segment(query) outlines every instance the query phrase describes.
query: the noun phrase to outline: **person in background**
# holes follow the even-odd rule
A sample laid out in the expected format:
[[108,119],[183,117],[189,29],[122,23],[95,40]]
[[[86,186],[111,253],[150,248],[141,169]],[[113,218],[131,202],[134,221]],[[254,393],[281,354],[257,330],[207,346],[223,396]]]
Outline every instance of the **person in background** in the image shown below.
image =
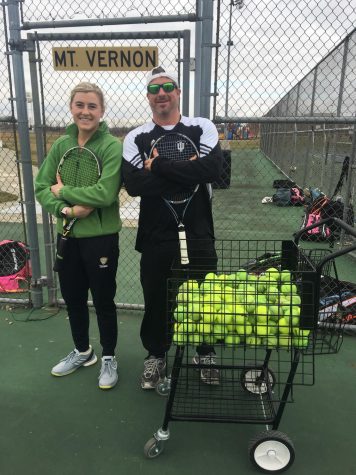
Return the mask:
[[[144,368],[140,385],[144,389],[154,389],[164,376],[165,370],[165,356],[170,346],[168,325],[173,316],[167,314],[167,280],[172,274],[172,264],[178,260],[179,250],[177,223],[161,197],[167,191],[174,193],[194,184],[202,184],[188,206],[184,220],[187,237],[189,258],[197,269],[202,262],[211,262],[212,270],[216,269],[217,258],[214,243],[214,231],[211,200],[213,191],[210,183],[218,179],[222,169],[222,154],[215,125],[208,119],[199,117],[193,118],[182,116],[180,112],[180,91],[177,73],[158,67],[147,73],[147,99],[152,111],[152,120],[130,132],[124,140],[123,153],[123,178],[128,193],[132,196],[141,196],[140,211],[136,244],[136,250],[141,253],[140,274],[144,297],[145,309],[140,332],[142,343],[148,354],[144,361]],[[178,132],[187,136],[194,142],[199,152],[200,157],[185,161],[169,162],[162,156],[149,156],[152,143],[163,135]],[[208,365],[200,370],[201,380],[208,384],[219,384],[219,372],[216,365],[214,348],[207,345],[201,345],[193,359],[193,363]]]
[[[46,211],[57,217],[58,245],[64,218],[78,218],[70,233],[61,267],[58,273],[61,292],[67,308],[72,336],[76,348],[52,368],[51,374],[59,377],[73,373],[80,367],[86,367],[97,363],[97,357],[89,341],[89,323],[88,294],[90,289],[96,313],[102,349],[102,360],[98,386],[102,389],[114,388],[118,380],[117,362],[115,356],[118,329],[116,306],[114,300],[116,289],[116,277],[119,254],[119,232],[121,228],[118,194],[121,184],[122,144],[110,134],[106,123],[101,120],[105,112],[104,95],[100,88],[94,84],[82,81],[70,93],[70,110],[74,122],[66,129],[66,134],[55,141],[40,169],[35,184],[36,198]],[[85,187],[65,186],[57,174],[57,169],[60,159],[70,148],[79,146],[90,149],[99,159],[102,169],[101,176],[95,185]]]

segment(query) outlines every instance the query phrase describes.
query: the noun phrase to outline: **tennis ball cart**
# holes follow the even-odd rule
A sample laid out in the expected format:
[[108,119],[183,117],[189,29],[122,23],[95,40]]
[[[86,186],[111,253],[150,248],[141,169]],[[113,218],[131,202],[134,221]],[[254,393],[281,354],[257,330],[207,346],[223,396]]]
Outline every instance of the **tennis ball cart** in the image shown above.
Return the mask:
[[[195,268],[193,261],[188,270],[172,269],[172,276],[168,281],[168,314],[173,316],[167,328],[172,345],[166,357],[166,376],[156,387],[157,394],[168,397],[162,425],[145,444],[144,453],[147,458],[155,458],[161,454],[170,435],[169,422],[175,421],[234,423],[264,425],[264,429],[250,440],[248,447],[249,458],[255,468],[265,473],[277,473],[287,470],[295,461],[295,450],[291,437],[278,429],[287,404],[294,402],[293,387],[313,385],[315,381],[315,359],[316,355],[335,354],[340,350],[343,339],[344,325],[342,301],[342,283],[338,277],[337,260],[356,249],[356,244],[336,251],[316,243],[300,243],[303,233],[315,227],[311,225],[296,233],[291,241],[252,241],[226,240],[216,241],[217,263],[205,260],[203,267]],[[355,230],[341,220],[331,219],[345,232],[356,237]],[[320,305],[322,297],[334,295],[333,307]]]

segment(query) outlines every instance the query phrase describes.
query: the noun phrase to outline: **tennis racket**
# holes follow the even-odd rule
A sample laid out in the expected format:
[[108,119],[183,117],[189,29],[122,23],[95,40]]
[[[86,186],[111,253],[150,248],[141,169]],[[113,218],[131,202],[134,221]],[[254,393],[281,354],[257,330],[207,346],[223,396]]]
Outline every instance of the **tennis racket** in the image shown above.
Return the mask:
[[[179,133],[168,133],[159,138],[151,145],[150,155],[151,159],[155,148],[162,159],[179,161],[184,160],[189,160],[194,156],[199,157],[198,149],[191,139],[183,134]],[[180,249],[181,264],[185,265],[189,264],[185,227],[184,226],[184,219],[186,211],[193,197],[199,188],[199,184],[180,192],[172,194],[166,193],[162,198],[171,212],[177,224]]]
[[[71,148],[62,156],[57,169],[57,174],[59,174],[64,185],[68,185],[78,187],[85,187],[95,185],[101,176],[101,163],[94,153],[88,148],[76,146]],[[56,257],[53,269],[55,271],[59,271],[63,262],[68,238],[73,227],[78,218],[73,218],[69,219],[63,218],[63,229],[57,245]]]

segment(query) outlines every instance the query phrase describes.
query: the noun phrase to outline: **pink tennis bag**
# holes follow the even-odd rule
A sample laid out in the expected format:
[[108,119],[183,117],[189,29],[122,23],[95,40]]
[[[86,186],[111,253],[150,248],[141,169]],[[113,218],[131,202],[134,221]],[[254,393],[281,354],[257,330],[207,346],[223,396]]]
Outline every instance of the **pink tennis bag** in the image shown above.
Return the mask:
[[3,240],[0,243],[0,292],[23,292],[28,290],[28,285],[24,286],[20,284],[26,282],[31,276],[31,269],[29,252],[25,244],[21,241]]

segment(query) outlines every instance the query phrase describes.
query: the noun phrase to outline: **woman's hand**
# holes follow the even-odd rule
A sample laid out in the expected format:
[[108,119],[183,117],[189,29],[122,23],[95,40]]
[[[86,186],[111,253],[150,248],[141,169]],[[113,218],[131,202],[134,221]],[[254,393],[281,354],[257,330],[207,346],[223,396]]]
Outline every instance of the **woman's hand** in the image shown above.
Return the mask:
[[77,218],[82,219],[86,217],[92,212],[94,208],[82,205],[75,205],[71,208],[73,217]]
[[62,189],[64,185],[59,174],[57,174],[56,179],[57,179],[57,183],[51,186],[51,192],[57,197],[55,198],[59,198],[59,194],[61,189]]

